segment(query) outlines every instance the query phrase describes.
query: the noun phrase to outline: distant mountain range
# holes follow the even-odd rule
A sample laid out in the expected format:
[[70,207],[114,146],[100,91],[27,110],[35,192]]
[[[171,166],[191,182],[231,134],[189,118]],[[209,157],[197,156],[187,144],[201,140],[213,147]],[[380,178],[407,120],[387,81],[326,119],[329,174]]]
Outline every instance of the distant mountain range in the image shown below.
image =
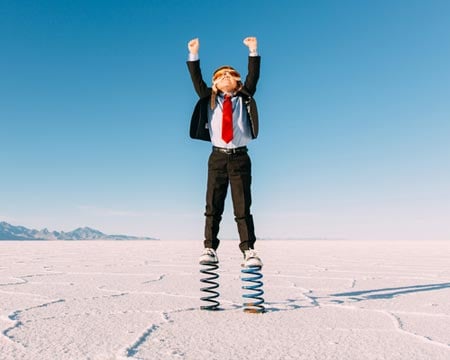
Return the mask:
[[0,222],[0,240],[95,240],[99,239],[106,240],[156,240],[155,238],[145,237],[139,237],[124,235],[108,235],[94,229],[87,227],[81,227],[69,232],[50,231],[46,228],[42,230],[29,229],[22,226],[14,226],[5,222]]

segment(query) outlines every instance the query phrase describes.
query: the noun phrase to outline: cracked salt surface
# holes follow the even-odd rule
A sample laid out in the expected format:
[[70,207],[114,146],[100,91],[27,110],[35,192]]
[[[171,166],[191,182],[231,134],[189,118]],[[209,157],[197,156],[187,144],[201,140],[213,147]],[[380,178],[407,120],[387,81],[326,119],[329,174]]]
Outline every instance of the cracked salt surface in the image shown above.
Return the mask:
[[219,272],[221,312],[200,311],[200,275],[197,260],[202,244],[190,241],[126,242],[91,241],[87,242],[0,242],[0,352],[2,360],[19,359],[96,359],[196,359],[390,359],[450,359],[450,242],[425,242],[275,241],[258,241],[257,247],[264,260],[263,277],[267,314],[243,314],[240,275],[241,256],[235,241],[223,241],[219,250],[221,262]]

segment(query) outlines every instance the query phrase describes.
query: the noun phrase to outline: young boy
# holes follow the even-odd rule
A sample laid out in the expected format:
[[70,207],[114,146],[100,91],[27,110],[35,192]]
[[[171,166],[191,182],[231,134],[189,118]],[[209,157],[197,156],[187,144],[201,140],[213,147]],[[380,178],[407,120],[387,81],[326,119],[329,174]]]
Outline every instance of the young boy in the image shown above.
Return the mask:
[[200,98],[195,107],[190,124],[190,137],[212,142],[213,147],[208,163],[208,173],[206,203],[206,212],[204,250],[199,260],[200,264],[211,263],[219,263],[216,251],[220,242],[217,237],[228,187],[230,183],[235,218],[240,238],[239,246],[244,256],[243,266],[263,266],[262,262],[254,249],[255,237],[253,218],[250,212],[251,200],[251,163],[248,153],[247,144],[258,136],[258,116],[256,104],[253,98],[259,76],[260,64],[260,57],[257,52],[257,39],[253,37],[246,37],[243,42],[249,48],[248,69],[248,74],[243,84],[240,75],[235,69],[228,65],[220,67],[213,73],[211,87],[208,87],[202,77],[198,52],[199,48],[199,39],[194,39],[188,42],[189,56],[188,67],[195,90]]

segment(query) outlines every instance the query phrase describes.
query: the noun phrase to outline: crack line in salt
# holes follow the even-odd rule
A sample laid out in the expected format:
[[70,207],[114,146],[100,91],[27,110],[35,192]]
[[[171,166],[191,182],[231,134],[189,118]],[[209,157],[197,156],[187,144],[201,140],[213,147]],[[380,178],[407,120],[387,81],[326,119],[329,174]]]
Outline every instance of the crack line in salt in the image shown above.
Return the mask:
[[142,283],[142,284],[146,284],[154,282],[157,282],[163,280],[166,276],[166,274],[161,274],[158,279],[154,279],[143,282]]
[[119,295],[161,295],[166,296],[184,298],[191,299],[195,299],[199,298],[197,296],[189,295],[173,294],[165,292],[161,292],[141,291],[131,291],[123,292],[122,290],[108,289],[100,287],[98,289],[101,291],[107,292],[120,293]]
[[47,307],[54,304],[60,303],[66,301],[63,299],[59,299],[54,301],[48,302],[35,306],[21,310],[17,310],[12,313],[8,316],[9,320],[16,323],[14,325],[2,331],[2,335],[6,337],[9,340],[13,342],[22,346],[24,345],[20,343],[21,342],[15,340],[14,336],[8,334],[13,330],[18,329],[23,325],[23,323],[20,319],[21,314],[28,311],[45,307]]
[[442,347],[448,349],[450,348],[450,345],[432,339],[432,338],[409,331],[404,328],[404,325],[402,320],[400,317],[389,311],[383,310],[373,310],[387,315],[390,317],[396,327],[397,330],[404,333],[419,339],[425,342],[430,343],[436,346]]
[[22,285],[28,283],[28,281],[23,279],[19,277],[10,277],[13,279],[19,279],[20,281],[21,282],[11,283],[0,283],[0,286],[7,286]]
[[153,324],[143,332],[141,336],[130,346],[125,348],[126,356],[126,357],[130,358],[135,356],[138,352],[140,347],[145,343],[149,337],[163,325],[169,323],[173,322],[173,320],[171,320],[168,312],[162,312],[161,317],[163,321],[159,323]]

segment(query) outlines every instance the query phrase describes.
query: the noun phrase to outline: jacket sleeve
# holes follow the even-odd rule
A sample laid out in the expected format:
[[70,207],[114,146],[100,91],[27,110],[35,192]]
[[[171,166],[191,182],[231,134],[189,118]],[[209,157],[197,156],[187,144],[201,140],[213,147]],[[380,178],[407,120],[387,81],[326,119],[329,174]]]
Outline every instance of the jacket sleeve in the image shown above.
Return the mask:
[[199,97],[202,98],[206,97],[210,95],[211,95],[212,89],[209,87],[207,85],[204,81],[202,77],[202,75],[200,67],[200,62],[201,61],[198,60],[194,61],[187,61],[187,64],[188,68],[194,88]]
[[260,72],[260,65],[261,57],[259,56],[249,56],[248,59],[248,72],[244,85],[248,92],[253,96],[256,91],[256,86],[259,78]]

